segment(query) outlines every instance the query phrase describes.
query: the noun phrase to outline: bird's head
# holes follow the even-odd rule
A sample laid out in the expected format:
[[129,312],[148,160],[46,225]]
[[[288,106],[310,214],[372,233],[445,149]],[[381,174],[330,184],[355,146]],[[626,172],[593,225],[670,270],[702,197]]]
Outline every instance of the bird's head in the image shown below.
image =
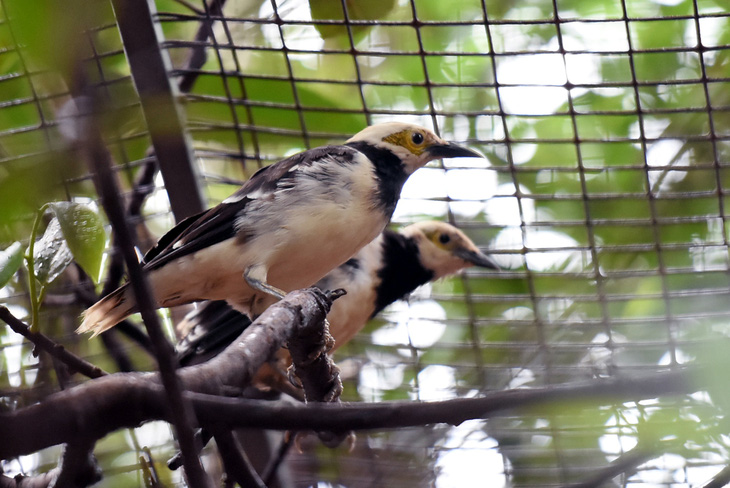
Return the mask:
[[431,131],[418,125],[398,122],[388,122],[367,127],[349,139],[346,143],[364,142],[377,148],[391,151],[403,162],[406,173],[409,175],[430,161],[441,158],[473,157],[482,158],[481,154],[471,149],[443,140]]
[[467,267],[476,266],[493,269],[500,269],[497,263],[490,257],[482,253],[478,248],[462,231],[447,223],[435,221],[424,221],[402,228],[400,233],[413,240],[418,247],[421,264],[426,268],[434,272],[435,278],[440,278],[454,273]]

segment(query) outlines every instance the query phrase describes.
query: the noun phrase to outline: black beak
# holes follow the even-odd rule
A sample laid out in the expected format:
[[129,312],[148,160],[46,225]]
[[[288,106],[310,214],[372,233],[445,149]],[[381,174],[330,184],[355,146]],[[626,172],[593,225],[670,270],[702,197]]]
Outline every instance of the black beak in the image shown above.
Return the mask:
[[452,143],[448,143],[444,144],[437,144],[429,147],[426,151],[435,158],[448,158],[469,157],[484,158],[484,156],[478,152],[468,148]]
[[493,258],[478,251],[474,251],[463,248],[459,248],[454,251],[454,255],[472,264],[480,267],[498,270],[501,268]]

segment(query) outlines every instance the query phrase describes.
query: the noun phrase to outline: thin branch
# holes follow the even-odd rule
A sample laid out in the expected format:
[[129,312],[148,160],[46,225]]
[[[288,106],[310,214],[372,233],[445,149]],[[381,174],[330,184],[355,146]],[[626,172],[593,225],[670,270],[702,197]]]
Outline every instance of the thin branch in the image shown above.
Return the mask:
[[212,31],[214,20],[209,17],[222,15],[222,10],[226,0],[211,0],[206,10],[208,14],[206,19],[201,20],[200,25],[194,37],[195,46],[191,48],[190,55],[186,64],[185,73],[181,78],[178,84],[180,91],[184,93],[188,93],[199,75],[200,70],[207,60],[207,38],[212,35]]
[[[213,437],[209,431],[205,429],[198,429],[195,433],[196,442],[196,446],[200,447],[200,451],[208,444]],[[176,470],[180,468],[183,464],[182,454],[178,451],[174,456],[167,461],[167,465],[170,470]]]
[[293,444],[293,436],[286,436],[280,443],[277,450],[272,457],[269,463],[262,472],[261,476],[265,484],[268,485],[272,483],[279,468]]
[[730,466],[727,466],[724,468],[711,479],[707,482],[698,488],[722,488],[730,484]]
[[[127,267],[130,281],[135,299],[153,345],[159,368],[161,380],[166,392],[172,415],[172,420],[183,457],[186,474],[190,484],[197,487],[210,486],[210,481],[204,471],[196,452],[193,432],[194,414],[188,401],[183,398],[181,385],[175,371],[176,363],[172,346],[166,339],[155,310],[151,290],[138,260],[129,228],[125,219],[125,212],[120,199],[119,191],[112,168],[111,157],[101,138],[98,130],[93,130],[88,120],[84,132],[87,136],[85,151],[89,167],[95,174],[102,203],[111,224]],[[93,109],[89,115],[94,114]]]
[[629,475],[633,474],[638,466],[660,454],[658,452],[638,448],[634,448],[620,456],[604,468],[598,469],[596,473],[587,479],[577,483],[568,485],[567,488],[598,488],[618,476],[624,474]]
[[148,488],[164,488],[164,485],[159,478],[151,452],[148,447],[143,447],[142,454],[139,458],[145,478],[145,483]]
[[240,445],[233,435],[232,431],[226,426],[219,425],[211,427],[217,446],[225,467],[227,479],[235,480],[241,487],[266,488],[266,486],[249,461]]
[[31,331],[28,325],[17,319],[5,306],[0,306],[0,319],[8,325],[12,330],[26,338],[33,343],[35,347],[48,353],[52,356],[68,366],[72,372],[77,372],[90,378],[97,378],[108,374],[107,372],[89,362],[70,352],[62,346],[41,333]]

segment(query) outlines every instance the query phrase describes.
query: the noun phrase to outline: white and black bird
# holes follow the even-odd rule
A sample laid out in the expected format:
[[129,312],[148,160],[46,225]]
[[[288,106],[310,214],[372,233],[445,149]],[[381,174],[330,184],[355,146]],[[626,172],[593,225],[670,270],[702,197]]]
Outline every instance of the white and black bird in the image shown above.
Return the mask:
[[[497,263],[489,256],[483,253],[462,231],[446,223],[434,221],[424,221],[406,227],[397,232],[387,229],[345,263],[329,273],[315,285],[324,290],[344,288],[348,293],[335,301],[329,314],[330,333],[335,340],[335,348],[348,342],[376,315],[388,305],[405,296],[420,286],[472,266],[499,269]],[[250,323],[249,319],[229,307],[225,302],[214,301],[206,303],[187,315],[178,328],[184,336],[176,348],[180,364],[187,365],[204,361],[218,353],[237,337]]]
[[[212,209],[184,220],[161,238],[145,257],[144,266],[158,307],[169,307],[206,299],[224,300],[237,310],[255,317],[286,292],[310,286],[351,257],[383,231],[394,210],[404,183],[413,172],[430,161],[438,158],[481,157],[477,152],[445,141],[427,129],[411,124],[391,122],[368,127],[341,145],[326,146],[305,151],[259,170],[234,194]],[[96,336],[138,310],[129,285],[124,285],[88,309],[77,332],[93,332]]]

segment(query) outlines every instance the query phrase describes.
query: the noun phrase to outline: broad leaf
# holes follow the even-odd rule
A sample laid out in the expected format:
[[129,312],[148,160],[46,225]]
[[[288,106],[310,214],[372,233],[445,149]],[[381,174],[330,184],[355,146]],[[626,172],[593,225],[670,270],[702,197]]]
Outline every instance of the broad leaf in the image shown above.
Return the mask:
[[20,242],[14,242],[5,250],[0,252],[0,288],[4,287],[21,266],[23,261],[23,249]]
[[91,278],[94,282],[98,281],[101,269],[101,265],[106,239],[102,221],[98,213],[87,205],[71,202],[54,202],[49,205],[59,222],[62,233],[75,260]]
[[33,255],[35,276],[43,287],[55,280],[66,268],[73,260],[73,256],[66,242],[58,219],[54,217],[49,223],[43,236],[35,243]]

